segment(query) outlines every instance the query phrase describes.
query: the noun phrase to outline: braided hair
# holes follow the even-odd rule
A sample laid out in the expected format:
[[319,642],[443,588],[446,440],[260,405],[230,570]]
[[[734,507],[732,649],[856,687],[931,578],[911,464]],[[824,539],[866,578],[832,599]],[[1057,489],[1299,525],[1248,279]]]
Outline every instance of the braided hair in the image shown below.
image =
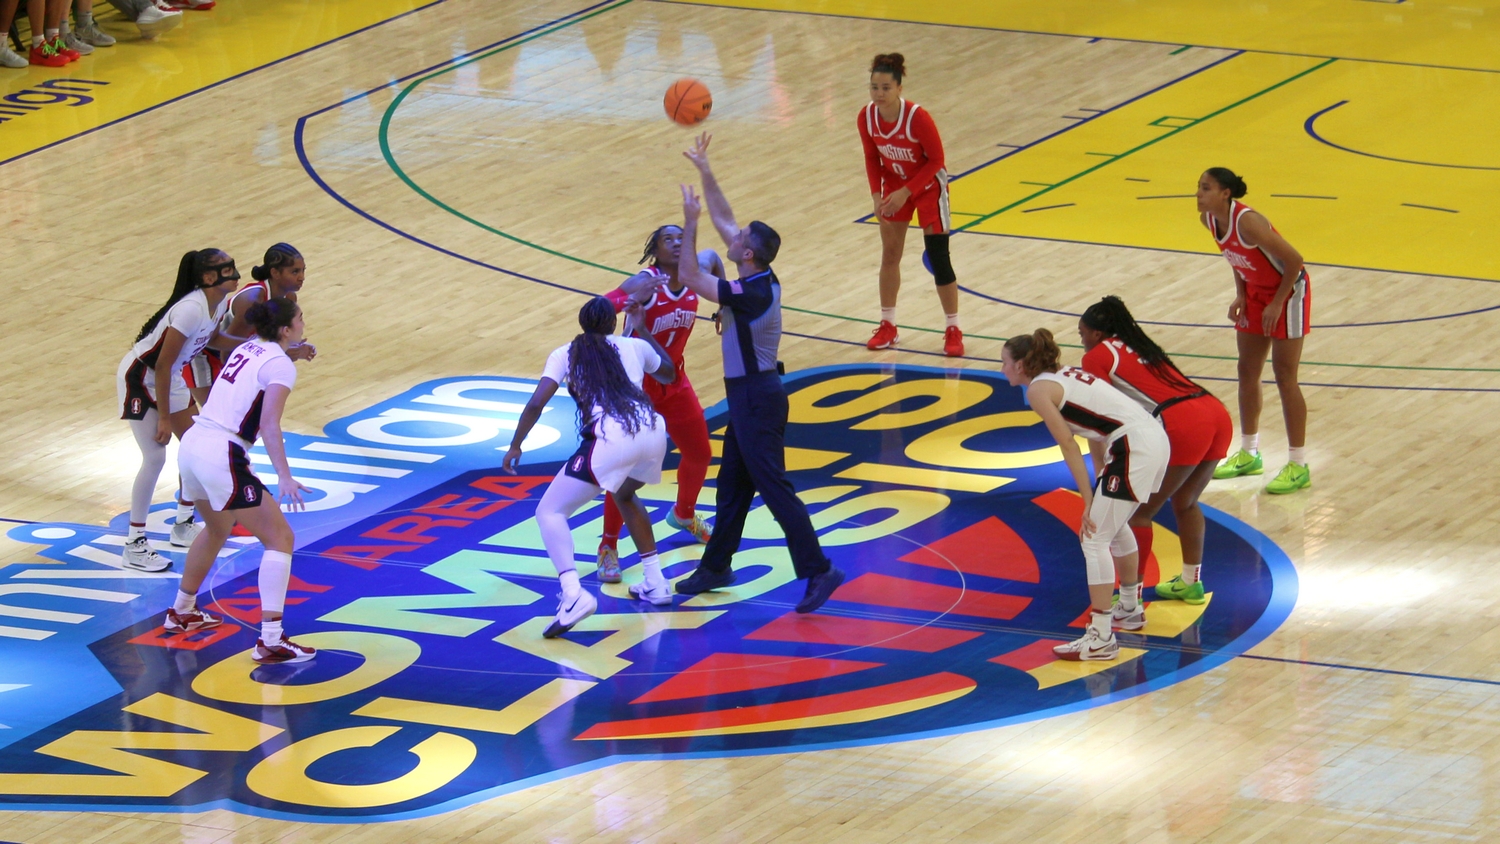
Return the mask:
[[273,245],[264,253],[263,264],[253,266],[251,272],[252,278],[259,281],[266,281],[270,279],[270,270],[292,265],[297,259],[302,258],[301,253],[293,246],[284,242]]
[[178,302],[194,291],[203,288],[202,276],[211,269],[216,259],[227,256],[220,250],[211,248],[186,252],[180,261],[177,275],[172,292],[165,304],[144,323],[135,340],[139,342],[151,333],[170,309]]
[[1102,332],[1107,337],[1117,338],[1135,351],[1144,365],[1165,382],[1183,389],[1198,390],[1202,388],[1183,374],[1162,348],[1149,338],[1119,297],[1110,294],[1087,308],[1081,316],[1081,322],[1090,329]]
[[681,227],[674,224],[666,224],[653,231],[646,241],[642,256],[637,264],[648,264],[655,268],[658,263],[656,253],[661,241],[661,237],[668,228],[676,228],[680,231]]
[[580,429],[586,429],[593,421],[593,408],[598,407],[603,414],[614,418],[628,434],[633,435],[652,424],[654,408],[643,390],[629,379],[616,347],[607,340],[615,329],[616,319],[614,305],[601,295],[589,300],[579,311],[579,323],[583,331],[575,337],[569,348],[568,380],[569,389],[577,404]]

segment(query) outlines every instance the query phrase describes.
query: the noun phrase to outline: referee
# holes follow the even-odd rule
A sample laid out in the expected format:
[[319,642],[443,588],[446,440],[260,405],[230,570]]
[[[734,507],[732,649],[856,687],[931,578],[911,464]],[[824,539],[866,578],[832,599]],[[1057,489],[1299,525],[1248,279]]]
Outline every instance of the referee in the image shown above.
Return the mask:
[[[819,608],[845,579],[843,571],[833,566],[822,550],[807,511],[786,476],[784,439],[789,404],[780,377],[777,357],[781,331],[780,285],[770,266],[779,251],[780,236],[764,222],[754,221],[741,230],[710,168],[706,152],[711,137],[705,132],[685,155],[699,169],[711,220],[728,247],[725,258],[736,264],[740,278],[733,281],[708,275],[694,261],[681,262],[678,277],[702,298],[720,305],[723,361],[729,417],[716,489],[716,516],[711,537],[695,573],[675,585],[678,594],[697,594],[733,584],[737,578],[730,565],[740,543],[744,524],[757,491],[782,528],[797,577],[807,581],[806,592],[795,611],[806,614]],[[691,186],[682,186],[685,221],[681,247],[683,255],[696,255],[696,237],[701,205]]]

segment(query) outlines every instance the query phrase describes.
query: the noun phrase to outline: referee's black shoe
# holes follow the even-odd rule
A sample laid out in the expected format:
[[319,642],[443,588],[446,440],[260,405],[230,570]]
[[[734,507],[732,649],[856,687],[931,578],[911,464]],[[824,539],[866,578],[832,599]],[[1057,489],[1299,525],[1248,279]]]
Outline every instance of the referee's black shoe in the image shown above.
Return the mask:
[[808,579],[805,596],[796,606],[796,612],[804,614],[813,612],[819,608],[828,600],[839,585],[844,581],[845,575],[843,571],[837,567],[832,565],[825,571]]
[[694,595],[729,586],[737,581],[737,574],[731,569],[721,572],[711,571],[700,565],[693,574],[677,583],[674,590],[679,594]]

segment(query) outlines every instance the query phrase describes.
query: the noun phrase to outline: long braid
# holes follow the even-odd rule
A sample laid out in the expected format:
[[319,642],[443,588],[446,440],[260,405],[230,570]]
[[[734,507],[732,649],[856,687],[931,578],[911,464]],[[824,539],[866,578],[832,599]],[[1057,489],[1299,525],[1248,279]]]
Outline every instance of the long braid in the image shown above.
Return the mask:
[[202,286],[201,280],[203,273],[209,269],[209,261],[220,253],[218,249],[207,249],[186,252],[180,261],[178,272],[173,290],[165,304],[144,323],[134,342],[139,342],[153,331],[168,311],[179,301]]
[[1118,339],[1135,351],[1144,365],[1164,381],[1180,388],[1198,390],[1203,389],[1184,375],[1161,347],[1149,338],[1119,297],[1110,295],[1086,309],[1082,316],[1082,320],[1086,326]]
[[615,313],[613,304],[603,297],[593,297],[579,312],[579,322],[584,331],[574,338],[569,349],[569,388],[577,404],[580,429],[585,429],[593,421],[592,412],[596,406],[606,415],[615,418],[628,434],[633,435],[652,422],[654,408],[645,393],[628,378],[617,349],[607,339],[615,328]]

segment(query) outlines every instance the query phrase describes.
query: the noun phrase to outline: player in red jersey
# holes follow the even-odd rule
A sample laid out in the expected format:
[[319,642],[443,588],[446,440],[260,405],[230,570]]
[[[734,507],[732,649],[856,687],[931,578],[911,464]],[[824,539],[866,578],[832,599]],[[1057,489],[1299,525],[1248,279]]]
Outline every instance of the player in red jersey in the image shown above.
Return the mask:
[[[707,543],[712,533],[695,508],[712,456],[703,408],[687,376],[683,354],[689,337],[697,321],[698,295],[679,281],[678,271],[682,242],[682,228],[669,224],[655,230],[646,242],[640,263],[648,263],[647,269],[605,295],[620,312],[634,299],[643,305],[644,327],[667,352],[676,370],[676,378],[665,385],[649,379],[643,386],[655,409],[665,419],[667,434],[682,455],[677,471],[677,502],[666,518],[668,526],[688,532],[699,543]],[[606,496],[602,541],[598,553],[598,576],[603,583],[621,581],[617,544],[624,519],[612,496]],[[724,271],[722,261],[712,249],[700,250],[696,259],[703,270],[721,277]]]
[[1266,487],[1267,493],[1285,494],[1310,486],[1310,472],[1305,454],[1307,407],[1297,379],[1305,335],[1310,331],[1310,281],[1301,256],[1262,215],[1238,201],[1248,190],[1242,178],[1226,168],[1214,167],[1200,176],[1196,197],[1202,223],[1213,234],[1216,244],[1234,271],[1237,295],[1227,314],[1237,327],[1239,400],[1243,446],[1214,472],[1215,479],[1262,474],[1263,462],[1258,447],[1258,428],[1262,402],[1261,374],[1269,352],[1280,397],[1289,445],[1289,462]]
[[1201,578],[1205,522],[1198,500],[1233,438],[1233,424],[1220,400],[1182,374],[1163,350],[1145,334],[1120,298],[1107,296],[1084,311],[1077,326],[1085,351],[1081,369],[1106,380],[1160,420],[1170,442],[1170,457],[1161,487],[1134,511],[1128,523],[1138,546],[1142,566],[1152,552],[1153,517],[1170,498],[1176,520],[1182,548],[1182,574],[1156,586],[1157,597],[1201,604],[1206,600]]
[[880,276],[881,321],[866,346],[872,351],[894,347],[900,341],[894,317],[900,286],[900,263],[909,224],[915,215],[924,233],[925,248],[946,320],[944,352],[951,357],[964,355],[963,336],[958,323],[958,290],[949,252],[950,231],[948,182],[941,139],[932,117],[919,106],[901,98],[905,57],[897,53],[875,56],[870,73],[871,102],[861,110],[856,121],[863,146],[868,180],[881,235],[882,253]]

